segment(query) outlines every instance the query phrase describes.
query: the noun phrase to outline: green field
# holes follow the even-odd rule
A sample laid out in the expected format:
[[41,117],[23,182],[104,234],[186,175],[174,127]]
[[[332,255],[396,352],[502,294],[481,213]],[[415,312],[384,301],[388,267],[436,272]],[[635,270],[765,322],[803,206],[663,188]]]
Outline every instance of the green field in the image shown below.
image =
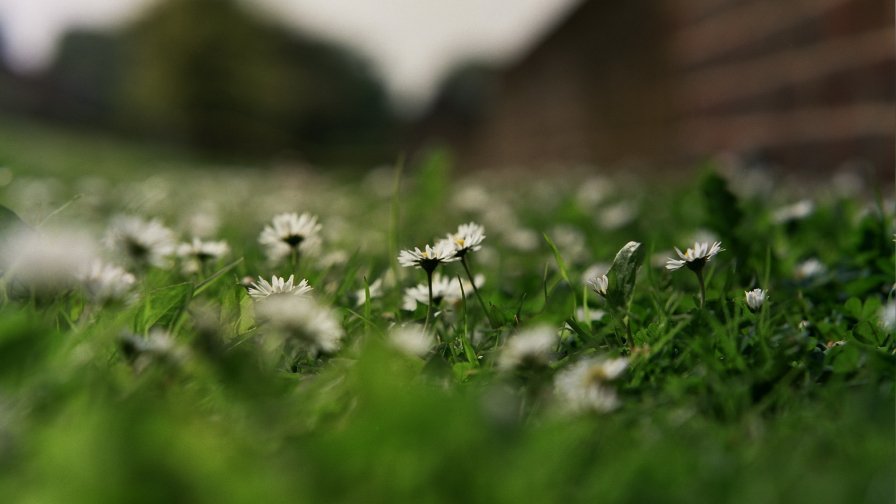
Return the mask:
[[[369,171],[324,173],[282,165],[222,166],[178,153],[6,120],[0,121],[0,180],[3,271],[0,312],[0,502],[589,502],[890,503],[895,499],[894,200],[845,181],[800,189],[778,187],[757,173],[706,166],[662,187],[583,171],[539,182],[527,174],[458,175],[446,153]],[[484,226],[482,248],[434,268],[442,276],[430,308],[425,270],[399,265],[399,253],[436,242],[469,221]],[[265,228],[284,211],[317,216],[320,229],[308,225],[278,248],[258,242]],[[307,280],[311,293],[253,298],[246,287],[275,276]],[[709,260],[697,257],[676,271],[665,267],[676,251],[718,241],[723,249]],[[89,259],[122,268],[98,280],[78,268]],[[227,251],[176,246],[194,239],[227,242]],[[745,291],[764,289],[766,301],[755,310],[747,305]],[[607,272],[606,293],[596,293],[587,280]],[[474,292],[464,266],[483,278]],[[159,219],[157,228],[138,227],[136,219]]]

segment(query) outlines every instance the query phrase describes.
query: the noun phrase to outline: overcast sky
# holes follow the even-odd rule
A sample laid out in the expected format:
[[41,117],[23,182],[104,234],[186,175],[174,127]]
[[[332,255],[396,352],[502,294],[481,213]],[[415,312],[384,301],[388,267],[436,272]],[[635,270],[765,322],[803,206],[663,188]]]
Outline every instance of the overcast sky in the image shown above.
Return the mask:
[[[426,98],[437,81],[452,65],[471,57],[500,61],[515,57],[548,29],[580,0],[253,0],[246,2],[274,12],[281,19],[303,29],[344,43],[361,52],[377,66],[391,91],[402,101],[414,103]],[[156,0],[0,0],[0,16],[8,60],[19,69],[36,68],[50,60],[57,38],[71,26],[114,26]]]

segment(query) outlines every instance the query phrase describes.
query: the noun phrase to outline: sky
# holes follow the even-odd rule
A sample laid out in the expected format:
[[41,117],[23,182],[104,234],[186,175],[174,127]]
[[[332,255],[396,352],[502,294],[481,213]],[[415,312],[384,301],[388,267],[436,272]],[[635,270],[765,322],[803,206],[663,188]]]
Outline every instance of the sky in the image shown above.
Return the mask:
[[[303,30],[345,44],[364,55],[376,66],[397,103],[412,107],[423,103],[431,94],[441,77],[455,65],[472,58],[501,63],[518,57],[580,0],[249,0],[249,4],[266,10],[285,22]],[[8,61],[19,70],[36,69],[50,61],[57,41],[66,30],[75,27],[103,28],[122,23],[156,0],[0,0],[0,20]]]

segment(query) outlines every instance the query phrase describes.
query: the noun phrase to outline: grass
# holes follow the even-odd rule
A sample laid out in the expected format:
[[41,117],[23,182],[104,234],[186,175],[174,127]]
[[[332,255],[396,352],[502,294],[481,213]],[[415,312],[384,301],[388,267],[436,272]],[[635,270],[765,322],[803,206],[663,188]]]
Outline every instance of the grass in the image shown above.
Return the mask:
[[[193,276],[178,267],[138,269],[120,256],[105,256],[137,274],[134,301],[98,307],[78,287],[43,296],[23,295],[19,278],[7,271],[0,322],[0,498],[5,502],[739,502],[876,503],[894,500],[894,334],[880,314],[894,298],[893,210],[888,202],[835,192],[816,193],[811,213],[783,222],[774,212],[795,199],[794,194],[751,192],[741,180],[709,171],[676,187],[651,187],[580,175],[553,183],[455,177],[442,155],[415,166],[374,171],[355,180],[302,172],[227,169],[182,159],[171,162],[182,169],[156,170],[159,160],[151,152],[84,135],[75,138],[30,125],[27,134],[4,121],[0,144],[0,164],[10,171],[0,201],[42,232],[78,227],[99,239],[115,213],[159,217],[185,240],[202,229],[230,243],[231,253]],[[293,273],[287,263],[269,264],[256,238],[273,214],[288,211],[316,213],[323,223],[321,253],[300,260],[298,274],[314,287],[313,297],[345,333],[340,351],[329,354],[293,353],[280,346],[240,279]],[[404,289],[426,280],[423,271],[397,267],[397,251],[428,243],[470,220],[486,225],[484,248],[468,255],[470,270],[485,275],[481,305],[468,288],[454,305],[441,304],[430,328],[437,344],[421,358],[400,352],[389,340],[396,324],[423,322],[427,306],[401,310]],[[588,357],[629,359],[625,374],[604,386],[619,397],[613,411],[570,413],[553,380],[576,362]],[[509,338],[543,324],[556,336],[549,361],[502,370],[497,364]],[[662,267],[672,247],[687,248],[697,239],[719,239],[726,250],[706,264],[706,304],[700,308],[697,278],[686,268],[671,272]],[[612,264],[607,300],[585,287],[587,276]],[[767,288],[769,299],[756,314],[746,308],[744,290]],[[153,351],[141,346],[162,330],[173,345]],[[799,274],[801,264],[814,257],[825,267],[814,274]],[[467,277],[460,262],[438,266],[450,277]],[[379,297],[371,286],[377,278],[384,283]],[[108,152],[127,152],[107,164]]]

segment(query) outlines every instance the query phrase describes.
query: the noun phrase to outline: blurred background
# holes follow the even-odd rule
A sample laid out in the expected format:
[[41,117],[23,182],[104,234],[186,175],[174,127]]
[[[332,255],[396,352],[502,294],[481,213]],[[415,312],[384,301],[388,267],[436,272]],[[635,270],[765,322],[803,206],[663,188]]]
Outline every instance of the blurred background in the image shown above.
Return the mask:
[[0,114],[5,124],[34,121],[126,139],[185,148],[219,160],[291,159],[321,166],[368,166],[393,161],[402,151],[410,157],[433,146],[448,146],[462,171],[516,167],[599,166],[611,169],[650,167],[668,171],[716,156],[800,173],[827,174],[849,169],[893,183],[896,121],[896,43],[892,0],[677,0],[618,2],[591,0],[394,0],[373,3],[344,0],[0,0]]

